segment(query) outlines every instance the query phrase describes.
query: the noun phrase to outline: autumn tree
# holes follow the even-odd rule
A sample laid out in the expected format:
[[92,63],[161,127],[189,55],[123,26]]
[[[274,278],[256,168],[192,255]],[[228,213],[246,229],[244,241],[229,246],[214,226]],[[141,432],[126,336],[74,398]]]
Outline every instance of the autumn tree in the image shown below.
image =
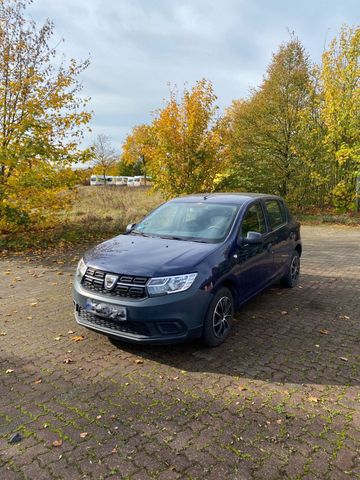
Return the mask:
[[11,228],[11,225],[24,224],[41,219],[46,209],[59,207],[64,197],[62,191],[67,182],[60,172],[62,168],[86,158],[86,152],[82,151],[79,145],[83,137],[83,128],[90,119],[90,114],[85,110],[88,99],[80,97],[81,85],[78,80],[78,76],[88,65],[88,61],[81,62],[71,59],[66,65],[64,60],[55,68],[57,48],[50,45],[53,37],[53,24],[49,19],[39,28],[33,20],[25,18],[25,10],[32,0],[1,0],[0,5],[0,204],[0,228]]
[[149,159],[151,154],[151,150],[154,143],[153,133],[151,127],[151,126],[143,124],[134,127],[131,133],[126,138],[123,144],[122,149],[121,161],[122,161],[124,165],[133,167],[140,166],[142,173],[145,177],[145,183],[146,185],[147,168]]
[[356,178],[360,173],[360,41],[360,28],[352,28],[344,26],[340,32],[339,36],[334,38],[323,55],[322,60],[321,79],[323,100],[321,113],[326,129],[325,143],[329,156],[329,166],[331,170],[331,178],[329,189],[335,206],[345,209],[349,209],[353,202],[355,194],[355,186]]
[[221,137],[217,127],[218,125],[216,99],[211,82],[204,80],[197,82],[191,90],[185,88],[182,97],[178,99],[176,91],[171,91],[170,98],[164,107],[157,111],[151,128],[152,144],[150,150],[150,168],[153,178],[155,188],[159,189],[168,197],[188,193],[212,191],[215,175],[222,170],[224,159],[221,153]]
[[91,147],[93,162],[94,169],[94,173],[100,174],[105,178],[107,174],[110,174],[110,171],[116,171],[117,156],[115,151],[111,143],[111,138],[104,134],[99,134],[94,142]]

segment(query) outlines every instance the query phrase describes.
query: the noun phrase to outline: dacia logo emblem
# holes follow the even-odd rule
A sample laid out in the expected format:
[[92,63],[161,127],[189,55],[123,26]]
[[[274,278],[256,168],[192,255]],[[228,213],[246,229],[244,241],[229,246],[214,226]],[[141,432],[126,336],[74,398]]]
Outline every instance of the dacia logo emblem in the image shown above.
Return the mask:
[[117,275],[110,274],[106,274],[105,276],[105,280],[104,285],[107,290],[111,290],[115,285],[117,283],[118,277]]

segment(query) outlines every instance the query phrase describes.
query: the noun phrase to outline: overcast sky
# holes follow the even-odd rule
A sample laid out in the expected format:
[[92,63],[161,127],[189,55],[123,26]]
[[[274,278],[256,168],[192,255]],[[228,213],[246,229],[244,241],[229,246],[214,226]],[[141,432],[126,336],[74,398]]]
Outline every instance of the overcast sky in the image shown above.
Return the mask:
[[204,77],[213,82],[220,107],[225,108],[234,99],[247,95],[249,88],[259,84],[273,53],[281,43],[289,39],[288,30],[295,31],[314,61],[319,61],[324,47],[338,32],[342,24],[359,25],[360,13],[360,0],[217,0],[35,0],[29,11],[36,21],[42,22],[47,16],[55,22],[55,38],[64,38],[66,42],[60,46],[66,56],[84,59],[91,55],[91,65],[82,75],[84,94],[91,96],[90,108],[95,112],[91,124],[93,132],[85,137],[88,145],[99,132],[111,136],[115,147],[119,149],[124,138],[134,125],[151,121],[151,112],[162,106],[169,93],[168,83],[175,84],[181,89],[186,81],[190,87],[195,81]]

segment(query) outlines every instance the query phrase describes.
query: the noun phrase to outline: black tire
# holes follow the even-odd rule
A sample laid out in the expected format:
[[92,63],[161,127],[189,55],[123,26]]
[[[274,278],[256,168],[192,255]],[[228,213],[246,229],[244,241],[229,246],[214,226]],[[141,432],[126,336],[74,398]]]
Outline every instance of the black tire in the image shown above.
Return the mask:
[[287,274],[283,277],[282,277],[281,281],[282,285],[288,288],[294,288],[297,284],[299,279],[300,271],[300,257],[299,252],[295,249],[292,256]]
[[202,338],[204,344],[210,347],[215,347],[223,343],[230,333],[233,321],[234,311],[234,300],[231,292],[227,287],[222,287],[215,293],[205,317]]

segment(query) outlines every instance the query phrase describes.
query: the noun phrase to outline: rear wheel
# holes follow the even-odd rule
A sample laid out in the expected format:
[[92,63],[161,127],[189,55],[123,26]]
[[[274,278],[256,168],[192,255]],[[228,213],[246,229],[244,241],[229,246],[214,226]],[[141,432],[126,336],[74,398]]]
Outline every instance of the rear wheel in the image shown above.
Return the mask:
[[296,249],[292,256],[290,263],[289,269],[286,275],[281,279],[281,283],[285,286],[289,288],[292,288],[296,286],[298,282],[300,273],[300,258],[299,253]]
[[227,287],[222,287],[216,292],[207,312],[205,319],[202,337],[202,341],[208,346],[214,347],[220,345],[228,336],[230,332],[233,320],[234,312],[234,300],[231,292]]

